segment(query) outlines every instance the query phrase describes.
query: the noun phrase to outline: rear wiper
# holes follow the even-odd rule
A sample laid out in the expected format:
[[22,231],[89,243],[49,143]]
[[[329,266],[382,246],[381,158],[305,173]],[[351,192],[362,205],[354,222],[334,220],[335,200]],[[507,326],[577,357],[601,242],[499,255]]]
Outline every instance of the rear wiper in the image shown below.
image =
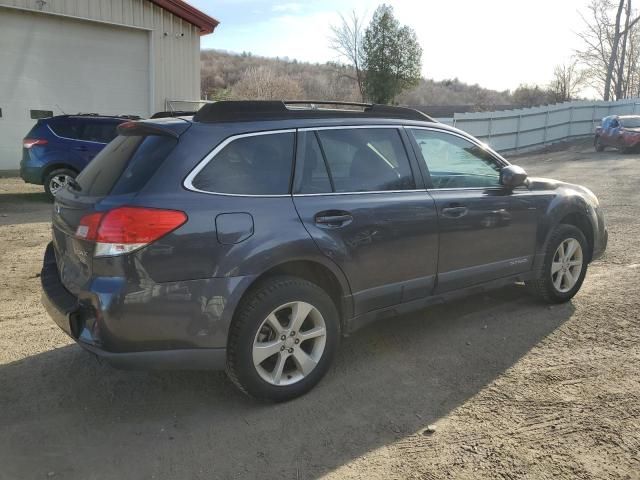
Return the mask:
[[75,179],[71,178],[69,178],[67,182],[68,185],[74,190],[79,192],[82,191],[82,187],[80,185]]

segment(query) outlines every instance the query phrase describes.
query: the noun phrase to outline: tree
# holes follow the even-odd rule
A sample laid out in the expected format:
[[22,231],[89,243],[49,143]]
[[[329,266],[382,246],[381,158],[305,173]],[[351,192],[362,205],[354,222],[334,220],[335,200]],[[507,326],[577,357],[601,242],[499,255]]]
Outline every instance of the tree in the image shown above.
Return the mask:
[[394,16],[392,7],[384,4],[376,9],[371,22],[365,31],[362,48],[364,61],[363,65],[366,72],[364,83],[366,94],[373,101],[377,103],[390,103],[403,91],[418,84],[421,77],[421,63],[422,49],[419,44],[415,33],[410,27],[406,26],[401,27],[398,21]]
[[553,75],[553,79],[550,84],[548,90],[552,101],[557,103],[568,101],[575,99],[580,89],[583,85],[585,81],[585,75],[584,71],[580,70],[578,66],[577,60],[573,59],[569,64],[557,65],[554,70]]
[[362,69],[363,57],[362,47],[363,35],[363,21],[353,10],[350,17],[346,18],[340,14],[341,24],[331,26],[332,35],[330,41],[330,47],[335,51],[351,65],[355,72],[355,78],[349,75],[349,78],[353,78],[357,83],[361,98],[364,103],[365,99],[364,74]]
[[532,85],[522,84],[514,91],[512,97],[514,104],[520,107],[529,107],[552,103],[554,103],[550,92],[536,85]]
[[586,28],[578,34],[585,46],[576,52],[580,62],[585,68],[585,72],[590,85],[600,90],[604,100],[624,98],[638,89],[637,76],[633,70],[637,65],[637,57],[640,52],[638,42],[639,38],[638,33],[640,17],[632,8],[631,0],[605,0],[591,0],[587,16],[581,15]]
[[267,100],[300,99],[303,94],[302,88],[297,80],[288,76],[280,76],[271,68],[264,66],[248,68],[242,75],[240,79],[232,88],[232,94],[233,98],[246,99]]

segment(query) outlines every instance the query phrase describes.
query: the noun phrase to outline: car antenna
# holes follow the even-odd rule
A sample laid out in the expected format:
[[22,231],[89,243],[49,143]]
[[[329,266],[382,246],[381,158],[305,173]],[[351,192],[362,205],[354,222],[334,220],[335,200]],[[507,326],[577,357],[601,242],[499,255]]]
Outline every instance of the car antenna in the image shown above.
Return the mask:
[[67,115],[65,111],[64,113],[64,110],[57,104],[54,105],[61,111],[63,115]]

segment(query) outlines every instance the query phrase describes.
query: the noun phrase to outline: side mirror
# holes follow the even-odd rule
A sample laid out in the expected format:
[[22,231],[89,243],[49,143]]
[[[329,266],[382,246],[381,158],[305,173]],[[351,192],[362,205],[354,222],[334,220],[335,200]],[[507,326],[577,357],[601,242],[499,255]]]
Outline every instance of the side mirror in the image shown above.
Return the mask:
[[527,173],[523,168],[516,165],[508,165],[510,166],[503,167],[500,171],[500,184],[507,188],[512,189],[525,184],[527,178]]

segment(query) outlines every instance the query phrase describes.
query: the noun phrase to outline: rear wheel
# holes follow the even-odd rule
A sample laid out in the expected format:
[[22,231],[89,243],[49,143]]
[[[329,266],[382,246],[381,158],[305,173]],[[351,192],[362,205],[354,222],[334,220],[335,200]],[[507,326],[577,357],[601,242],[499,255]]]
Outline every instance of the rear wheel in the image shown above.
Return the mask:
[[588,263],[587,253],[588,244],[582,231],[573,225],[561,224],[553,232],[548,243],[544,264],[537,278],[526,283],[533,294],[545,301],[551,303],[562,303],[571,299],[579,290],[586,274]]
[[604,151],[604,147],[605,148],[600,141],[600,137],[598,136],[596,136],[594,142],[595,149],[597,152],[601,152]]
[[227,352],[227,375],[244,392],[253,397],[275,401],[285,401],[304,394],[317,384],[329,368],[339,341],[339,319],[337,310],[331,298],[318,286],[308,281],[294,277],[275,277],[263,283],[245,298],[230,328]]
[[56,194],[61,190],[66,187],[67,184],[77,176],[77,172],[66,168],[59,168],[61,169],[56,169],[49,172],[45,179],[44,185],[45,191],[51,200],[53,200]]

